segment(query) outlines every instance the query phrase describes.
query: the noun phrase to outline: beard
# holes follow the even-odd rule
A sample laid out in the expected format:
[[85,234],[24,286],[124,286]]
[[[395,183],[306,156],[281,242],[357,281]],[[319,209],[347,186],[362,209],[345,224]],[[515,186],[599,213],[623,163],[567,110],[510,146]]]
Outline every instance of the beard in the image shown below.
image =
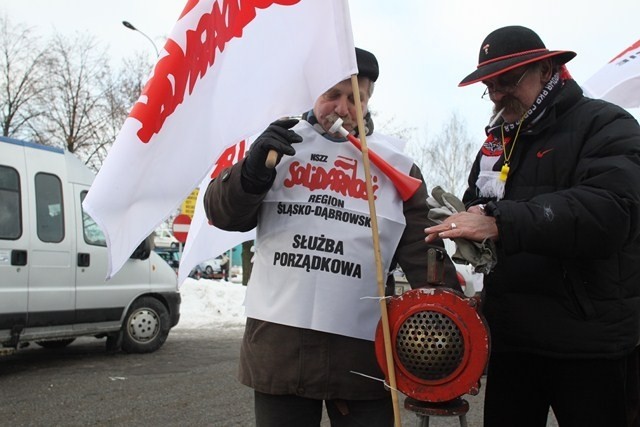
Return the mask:
[[511,96],[504,96],[500,101],[495,103],[494,106],[493,113],[494,115],[501,111],[504,108],[502,115],[508,114],[512,114],[515,116],[521,117],[528,111],[529,107],[524,105],[520,100],[515,97]]

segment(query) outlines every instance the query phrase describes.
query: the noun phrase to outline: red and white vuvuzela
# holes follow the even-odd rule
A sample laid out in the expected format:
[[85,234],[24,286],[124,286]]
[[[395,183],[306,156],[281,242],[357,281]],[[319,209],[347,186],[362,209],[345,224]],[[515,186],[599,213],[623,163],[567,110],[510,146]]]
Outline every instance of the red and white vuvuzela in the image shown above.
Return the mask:
[[[396,169],[374,152],[368,149],[370,161],[389,178],[399,193],[403,201],[405,201],[412,197],[421,185],[422,181],[418,179],[402,173]],[[338,118],[329,130],[330,133],[338,133],[349,140],[355,146],[362,152],[362,145],[359,139],[352,135],[342,126],[343,120]]]

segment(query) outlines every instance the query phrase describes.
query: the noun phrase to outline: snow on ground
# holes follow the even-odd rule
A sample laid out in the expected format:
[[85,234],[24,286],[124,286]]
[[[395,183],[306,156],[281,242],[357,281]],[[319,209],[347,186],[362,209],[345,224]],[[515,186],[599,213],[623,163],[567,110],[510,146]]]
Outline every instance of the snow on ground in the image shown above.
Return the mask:
[[[231,281],[187,278],[179,289],[182,299],[180,310],[181,314],[177,329],[196,329],[231,328],[244,327],[246,320],[244,312],[244,302],[246,287],[241,284],[241,276],[232,277]],[[470,275],[464,278],[468,281],[465,292],[469,296],[482,288],[482,282],[476,282],[469,280]],[[473,274],[481,279],[482,275]]]
[[235,283],[222,280],[211,280],[203,279],[197,280],[188,277],[179,288],[182,299],[180,310],[181,314],[179,323],[174,329],[193,329],[229,327],[240,327],[245,325],[246,318],[244,314],[244,308],[243,304],[245,295],[246,287],[239,283]]

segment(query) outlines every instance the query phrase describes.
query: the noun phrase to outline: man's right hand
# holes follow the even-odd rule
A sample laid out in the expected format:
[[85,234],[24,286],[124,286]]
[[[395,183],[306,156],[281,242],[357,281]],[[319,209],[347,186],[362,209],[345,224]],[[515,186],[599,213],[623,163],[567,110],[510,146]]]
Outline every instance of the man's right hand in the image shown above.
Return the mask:
[[291,144],[302,142],[302,137],[290,129],[298,123],[298,119],[288,119],[273,122],[255,141],[252,145],[247,157],[244,162],[242,170],[242,183],[244,190],[250,193],[259,194],[267,190],[270,186],[275,176],[275,171],[266,165],[267,156],[273,149],[277,154],[278,163],[283,155],[295,155],[295,150]]

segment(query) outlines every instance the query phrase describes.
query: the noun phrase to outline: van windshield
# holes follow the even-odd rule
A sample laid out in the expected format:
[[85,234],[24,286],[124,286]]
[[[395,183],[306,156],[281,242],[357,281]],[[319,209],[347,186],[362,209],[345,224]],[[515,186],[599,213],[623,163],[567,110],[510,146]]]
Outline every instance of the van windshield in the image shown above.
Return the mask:
[[[82,209],[83,227],[84,233],[84,239],[87,244],[99,246],[106,246],[106,239],[102,231],[94,220]],[[81,200],[81,205],[88,192],[86,191],[82,191],[80,196]]]

